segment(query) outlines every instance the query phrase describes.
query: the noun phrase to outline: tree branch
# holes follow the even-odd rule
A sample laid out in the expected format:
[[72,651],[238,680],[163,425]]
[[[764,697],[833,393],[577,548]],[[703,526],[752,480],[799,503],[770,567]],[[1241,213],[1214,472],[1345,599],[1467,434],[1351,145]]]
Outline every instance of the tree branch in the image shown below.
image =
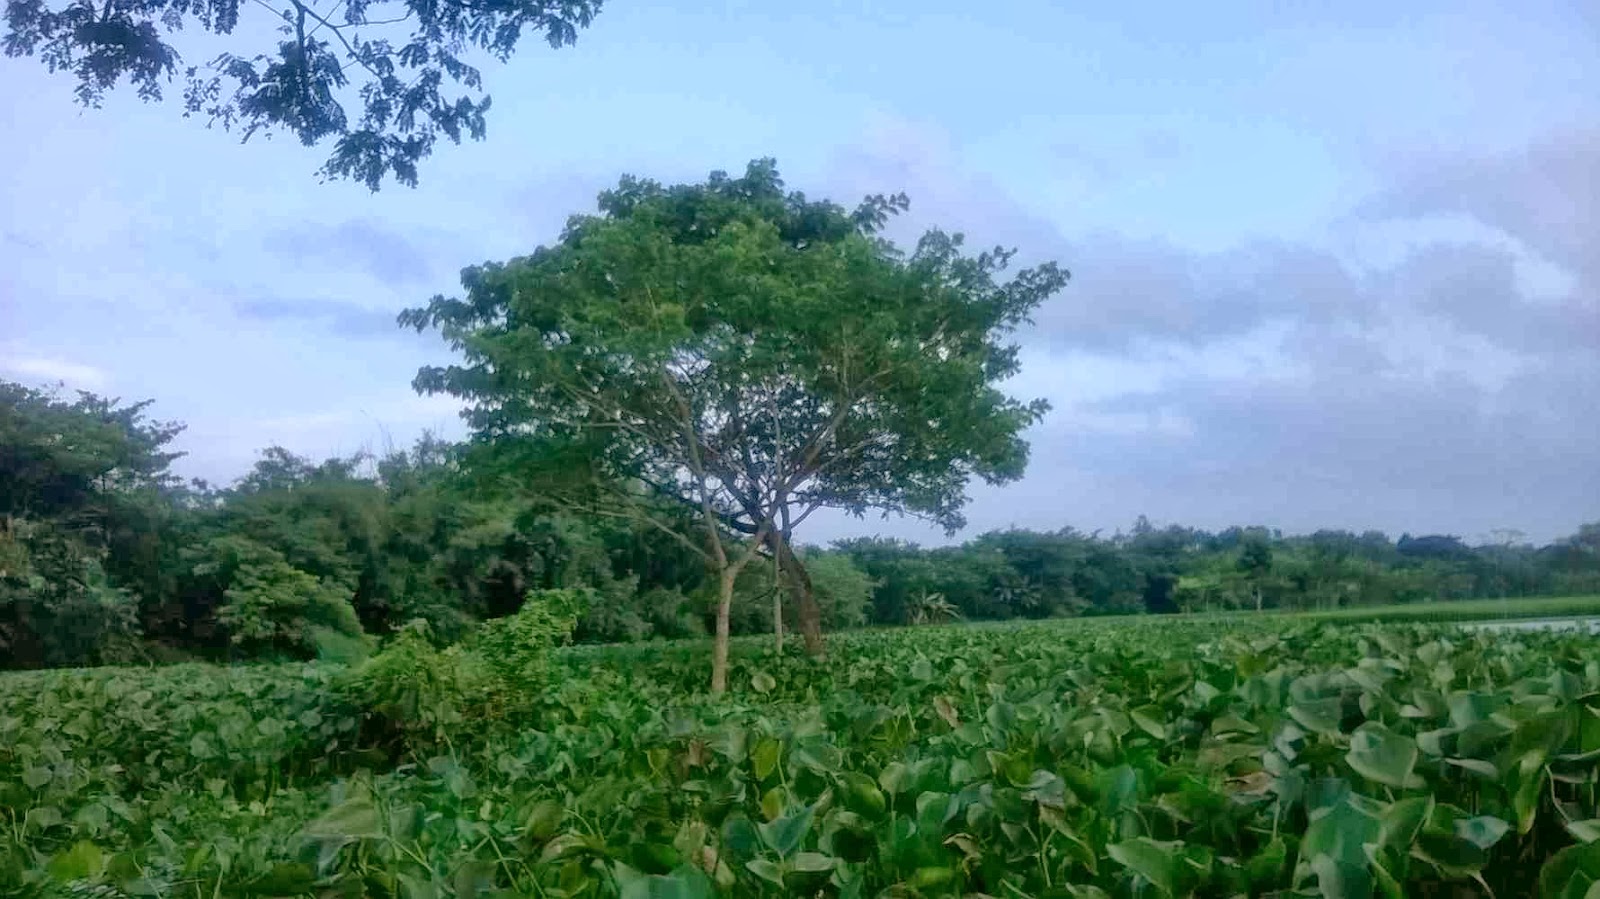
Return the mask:
[[[302,16],[308,16],[323,26],[330,28],[338,38],[352,58],[369,71],[373,76],[381,81],[384,77],[355,49],[344,35],[340,26],[333,25],[325,18],[316,13],[299,0],[289,0]],[[302,52],[305,52],[305,38],[300,41]]]

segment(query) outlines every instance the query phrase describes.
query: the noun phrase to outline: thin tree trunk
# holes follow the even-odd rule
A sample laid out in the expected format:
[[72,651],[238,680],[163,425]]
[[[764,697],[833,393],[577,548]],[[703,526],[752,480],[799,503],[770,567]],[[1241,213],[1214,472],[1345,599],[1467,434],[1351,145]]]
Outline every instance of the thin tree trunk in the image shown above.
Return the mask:
[[785,629],[784,625],[780,566],[778,557],[774,553],[772,576],[772,590],[773,594],[772,607],[776,650],[780,657],[784,649],[785,637]]
[[719,593],[715,630],[711,692],[715,697],[726,693],[728,678],[728,665],[730,634],[730,615],[736,572],[725,568],[720,577]]
[[815,598],[813,584],[803,564],[793,552],[787,539],[775,530],[773,538],[774,547],[780,566],[787,576],[788,585],[794,596],[799,628],[807,654],[816,658],[825,654],[825,647],[821,625],[821,612]]

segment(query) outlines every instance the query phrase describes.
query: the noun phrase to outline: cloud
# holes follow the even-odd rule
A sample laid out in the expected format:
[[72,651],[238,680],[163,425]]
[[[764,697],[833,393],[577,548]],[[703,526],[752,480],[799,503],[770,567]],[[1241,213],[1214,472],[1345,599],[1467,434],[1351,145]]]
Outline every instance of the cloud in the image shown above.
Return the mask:
[[[1600,145],[1590,132],[1548,136],[1522,151],[1490,157],[1441,158],[1394,170],[1371,198],[1357,199],[1323,243],[1256,242],[1213,253],[1115,233],[1069,234],[964,165],[942,134],[891,122],[839,157],[833,176],[852,187],[908,190],[914,221],[968,230],[977,245],[1016,244],[1037,258],[1057,258],[1074,273],[1068,288],[1038,311],[1035,327],[1019,335],[1027,355],[1013,393],[1050,398],[1055,409],[1031,434],[1033,462],[1021,485],[975,489],[969,528],[1125,525],[1137,514],[1209,527],[1258,522],[1303,531],[1327,526],[1474,535],[1513,525],[1547,540],[1600,517],[1600,446],[1592,439],[1600,405]],[[1439,217],[1464,217],[1481,227],[1439,236]],[[1350,251],[1371,238],[1384,228],[1381,254]],[[938,537],[905,524],[898,532],[923,539]]]
[[1546,136],[1515,152],[1461,157],[1437,153],[1396,165],[1392,184],[1359,207],[1363,214],[1376,219],[1390,217],[1465,216],[1512,237],[1532,252],[1578,277],[1589,288],[1591,302],[1600,286],[1600,129],[1564,131]]
[[14,377],[48,384],[63,383],[72,388],[95,391],[102,390],[110,383],[110,376],[101,369],[90,365],[57,358],[29,355],[8,355],[0,358],[0,370]]
[[265,240],[267,250],[298,266],[320,263],[336,270],[359,269],[385,285],[397,287],[428,281],[434,270],[427,253],[410,239],[397,231],[367,219],[350,219],[338,224],[304,223],[275,230]]

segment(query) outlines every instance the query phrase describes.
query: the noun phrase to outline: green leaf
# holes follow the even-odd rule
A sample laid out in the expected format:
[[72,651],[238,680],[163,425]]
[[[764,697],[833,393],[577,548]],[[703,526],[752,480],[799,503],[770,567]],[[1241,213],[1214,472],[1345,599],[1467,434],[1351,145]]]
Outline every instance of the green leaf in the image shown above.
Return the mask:
[[1166,738],[1167,730],[1165,721],[1166,717],[1162,710],[1157,706],[1148,705],[1130,710],[1129,715],[1133,723],[1151,736],[1159,740]]
[[1251,884],[1257,887],[1264,887],[1277,884],[1287,863],[1287,846],[1281,836],[1274,836],[1271,841],[1249,860],[1246,866],[1246,872]]
[[1394,849],[1403,856],[1408,851],[1433,811],[1434,801],[1432,796],[1407,798],[1390,804],[1380,815],[1382,845]]
[[761,858],[748,861],[745,866],[751,872],[762,879],[780,888],[784,887],[783,876],[783,869],[776,863],[769,859]]
[[867,775],[857,772],[844,772],[839,776],[842,785],[846,804],[851,810],[867,818],[875,820],[883,815],[887,807],[886,797],[875,782]]
[[1305,860],[1315,859],[1318,855],[1327,855],[1340,870],[1333,872],[1333,876],[1345,879],[1341,871],[1350,868],[1364,868],[1368,861],[1364,845],[1378,841],[1382,827],[1378,817],[1370,813],[1357,797],[1346,795],[1332,803],[1310,812],[1310,821],[1301,841],[1299,856]]
[[1485,760],[1458,758],[1448,758],[1443,760],[1448,764],[1458,767],[1490,780],[1499,780],[1500,772],[1493,763]]
[[381,820],[378,810],[369,798],[355,797],[339,804],[308,824],[303,831],[307,836],[320,839],[341,838],[347,840],[379,838],[383,836]]
[[541,842],[548,840],[558,832],[565,815],[565,809],[561,803],[552,799],[545,799],[536,803],[529,811],[525,825],[525,834],[534,841]]
[[1368,722],[1357,729],[1351,736],[1351,748],[1345,757],[1348,764],[1361,775],[1379,783],[1398,788],[1419,788],[1425,786],[1425,781],[1413,772],[1419,756],[1417,744],[1411,737],[1394,732],[1378,722]]
[[757,671],[752,676],[751,681],[752,687],[757,693],[766,694],[776,687],[776,680],[769,674],[763,671]]
[[790,814],[781,816],[770,822],[758,825],[758,829],[765,844],[782,858],[788,858],[800,847],[811,827],[815,807],[806,806]]
[[1372,876],[1365,862],[1354,864],[1340,861],[1327,854],[1320,854],[1310,860],[1310,868],[1316,876],[1318,890],[1323,899],[1371,899],[1373,889]]
[[793,869],[798,872],[813,873],[828,871],[834,867],[836,860],[828,855],[816,852],[803,851],[796,854],[792,862]]
[[751,754],[754,771],[758,780],[766,781],[776,769],[780,761],[782,748],[779,742],[771,738],[765,738],[757,743]]
[[1548,859],[1541,868],[1538,879],[1538,896],[1542,899],[1587,899],[1595,884],[1600,883],[1600,842],[1592,842],[1581,845],[1567,847]]
[[1179,870],[1179,849],[1184,845],[1180,842],[1160,842],[1144,837],[1138,837],[1131,840],[1107,845],[1106,852],[1112,859],[1150,882],[1169,895],[1174,892]]
[[1590,843],[1600,840],[1600,818],[1590,819],[1570,822],[1566,825],[1568,832],[1581,842]]
[[58,881],[88,880],[97,879],[105,869],[106,859],[101,849],[90,841],[81,840],[51,859],[47,866],[48,873]]
[[698,868],[684,864],[663,875],[635,875],[624,880],[619,878],[622,888],[619,894],[622,899],[708,899],[716,894],[714,886],[708,877]]
[[1480,816],[1454,822],[1455,834],[1486,851],[1500,841],[1508,831],[1510,826],[1505,820],[1492,816]]
[[1288,712],[1294,720],[1309,731],[1325,734],[1336,734],[1340,732],[1340,724],[1343,714],[1342,700],[1338,697],[1303,700],[1295,703],[1289,707]]
[[724,822],[721,829],[723,846],[740,858],[756,855],[761,849],[761,836],[755,825],[742,813],[734,813]]

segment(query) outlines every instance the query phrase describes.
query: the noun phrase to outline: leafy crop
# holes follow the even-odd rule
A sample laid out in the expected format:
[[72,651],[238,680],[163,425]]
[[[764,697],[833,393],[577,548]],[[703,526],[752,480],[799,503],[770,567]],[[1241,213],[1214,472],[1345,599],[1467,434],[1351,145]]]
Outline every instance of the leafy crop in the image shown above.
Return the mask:
[[703,695],[705,644],[575,648],[556,653],[550,679],[520,698],[518,714],[441,724],[447,740],[398,756],[369,751],[346,675],[332,666],[70,671],[0,679],[1,889],[21,895],[282,896],[569,896],[838,895],[1051,897],[1593,895],[1600,877],[1600,643],[1577,632],[1475,633],[1439,624],[1338,625],[1281,619],[1250,622],[1093,621],[860,632],[836,639],[825,662],[775,653],[760,642],[736,644],[728,696]]

